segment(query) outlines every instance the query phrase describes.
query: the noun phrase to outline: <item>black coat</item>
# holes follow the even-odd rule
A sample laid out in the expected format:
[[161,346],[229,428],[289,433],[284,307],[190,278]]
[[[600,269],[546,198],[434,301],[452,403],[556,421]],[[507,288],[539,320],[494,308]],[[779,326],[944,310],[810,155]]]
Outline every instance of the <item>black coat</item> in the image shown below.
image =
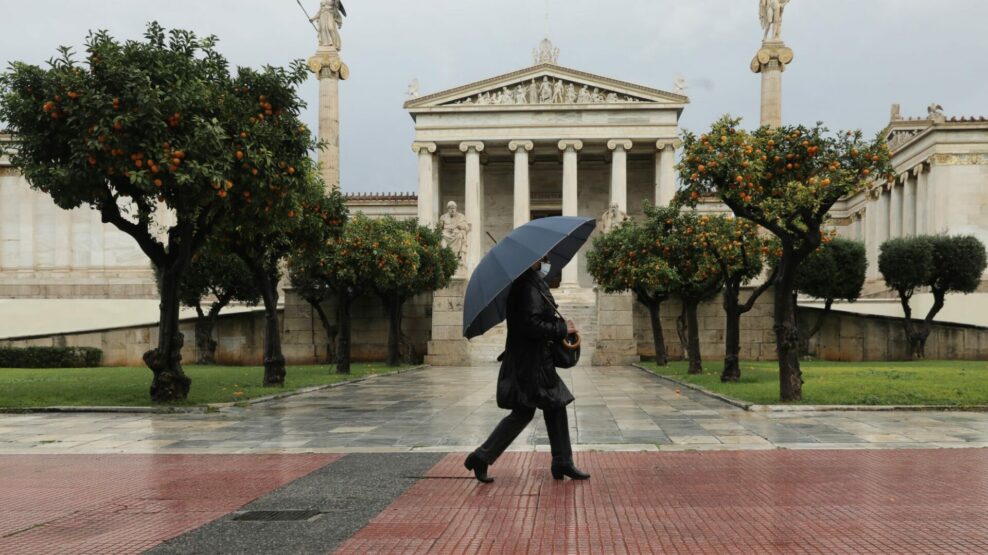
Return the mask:
[[554,310],[555,303],[548,286],[536,271],[529,269],[512,284],[507,303],[507,336],[505,350],[501,363],[497,387],[497,405],[503,409],[530,408],[548,409],[566,406],[574,400],[573,395],[556,373],[548,343],[552,341],[559,341],[566,337],[567,327],[565,322],[557,317]]

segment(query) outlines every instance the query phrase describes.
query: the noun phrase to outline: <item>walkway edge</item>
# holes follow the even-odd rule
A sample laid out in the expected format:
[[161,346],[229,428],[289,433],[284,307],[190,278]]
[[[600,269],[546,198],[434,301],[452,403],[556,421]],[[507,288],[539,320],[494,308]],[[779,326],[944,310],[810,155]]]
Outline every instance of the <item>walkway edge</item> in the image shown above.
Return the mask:
[[389,376],[429,368],[431,366],[424,364],[407,368],[384,372],[338,382],[302,388],[239,402],[213,403],[204,405],[184,406],[62,406],[36,407],[0,407],[0,414],[57,413],[109,413],[132,414],[164,414],[187,413],[206,413],[228,408],[248,406],[272,401],[294,396],[361,382],[375,378]]
[[891,412],[895,411],[912,412],[928,411],[933,412],[988,412],[988,405],[779,405],[775,404],[767,405],[751,403],[724,395],[695,384],[659,374],[639,364],[631,364],[635,367],[662,380],[696,391],[747,411],[756,412],[790,413],[813,412],[851,412],[855,411],[872,412]]
[[698,385],[668,377],[657,373],[639,364],[635,363],[631,365],[640,370],[667,382],[693,390],[747,411],[756,410],[752,408],[754,404],[720,394]]

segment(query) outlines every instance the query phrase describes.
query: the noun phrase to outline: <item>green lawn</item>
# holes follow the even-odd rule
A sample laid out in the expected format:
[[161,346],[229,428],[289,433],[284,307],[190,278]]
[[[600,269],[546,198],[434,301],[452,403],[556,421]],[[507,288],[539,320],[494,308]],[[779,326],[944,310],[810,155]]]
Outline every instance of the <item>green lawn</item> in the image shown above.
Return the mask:
[[[868,362],[854,363],[815,361],[803,361],[801,365],[804,379],[802,404],[903,405],[988,405],[988,361],[970,361]],[[661,368],[650,362],[644,365],[659,374],[696,384],[721,394],[757,404],[779,404],[779,386],[777,362],[742,362],[742,382],[723,384],[719,378],[722,365],[717,361],[704,361],[704,374],[692,376],[687,374],[687,362],[677,361]]]
[[[57,406],[150,406],[148,391],[152,373],[146,368],[118,367],[96,368],[48,369],[18,369],[0,368],[0,407],[7,408]],[[184,366],[185,370],[192,380],[189,400],[178,405],[201,405],[209,403],[242,401],[306,387],[332,383],[395,370],[380,363],[354,364],[350,375],[335,374],[335,366],[323,365],[291,366],[287,368],[285,388],[265,388],[260,386],[263,373],[262,367],[222,366]]]

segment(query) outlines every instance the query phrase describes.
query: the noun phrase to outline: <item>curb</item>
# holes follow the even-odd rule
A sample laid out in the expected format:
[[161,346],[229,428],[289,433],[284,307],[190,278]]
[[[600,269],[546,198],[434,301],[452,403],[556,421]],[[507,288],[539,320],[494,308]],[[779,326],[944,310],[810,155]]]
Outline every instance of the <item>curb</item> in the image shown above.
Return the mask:
[[934,412],[988,412],[988,405],[780,405],[776,404],[770,405],[757,404],[744,401],[720,394],[698,385],[655,373],[651,370],[638,364],[631,365],[660,379],[698,392],[750,412],[793,413],[826,412],[853,412],[857,411],[866,412],[921,412],[925,411]]
[[747,411],[753,410],[752,408],[753,404],[717,393],[698,385],[682,381],[662,375],[658,374],[639,364],[635,363],[631,365],[640,370],[667,382],[699,392],[703,394]]
[[256,398],[245,401],[218,403],[214,403],[184,407],[153,406],[149,407],[139,406],[64,406],[0,408],[0,414],[62,413],[100,413],[123,414],[175,414],[216,412],[221,409],[249,406],[327,389],[353,384],[380,377],[389,376],[428,368],[431,366],[425,364],[402,369],[379,373],[343,381],[298,389]]
[[221,409],[225,408],[249,406],[273,401],[295,396],[357,383],[381,377],[389,376],[430,368],[430,365],[422,364],[423,365],[413,366],[408,368],[379,373],[343,381],[298,389],[256,398],[240,402],[213,403],[205,406],[210,409]]

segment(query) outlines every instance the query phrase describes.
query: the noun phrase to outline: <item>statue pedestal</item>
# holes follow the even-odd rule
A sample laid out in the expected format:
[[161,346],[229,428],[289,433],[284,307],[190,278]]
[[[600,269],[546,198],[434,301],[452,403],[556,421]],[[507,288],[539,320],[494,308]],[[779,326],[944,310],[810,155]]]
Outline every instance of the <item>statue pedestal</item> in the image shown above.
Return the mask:
[[637,352],[637,343],[634,332],[634,298],[631,293],[608,294],[598,291],[597,302],[597,332],[596,347],[593,353],[592,362],[593,366],[621,366],[639,362],[640,358]]
[[455,277],[447,288],[434,292],[431,324],[432,328],[431,338],[428,342],[427,353],[425,363],[435,366],[470,366],[470,346],[468,340],[463,337],[462,329],[463,315],[463,301],[467,283],[465,279]]
[[751,71],[762,74],[761,99],[761,126],[777,127],[781,125],[782,121],[781,99],[782,93],[782,74],[787,66],[793,59],[793,51],[780,40],[766,40],[751,62]]

